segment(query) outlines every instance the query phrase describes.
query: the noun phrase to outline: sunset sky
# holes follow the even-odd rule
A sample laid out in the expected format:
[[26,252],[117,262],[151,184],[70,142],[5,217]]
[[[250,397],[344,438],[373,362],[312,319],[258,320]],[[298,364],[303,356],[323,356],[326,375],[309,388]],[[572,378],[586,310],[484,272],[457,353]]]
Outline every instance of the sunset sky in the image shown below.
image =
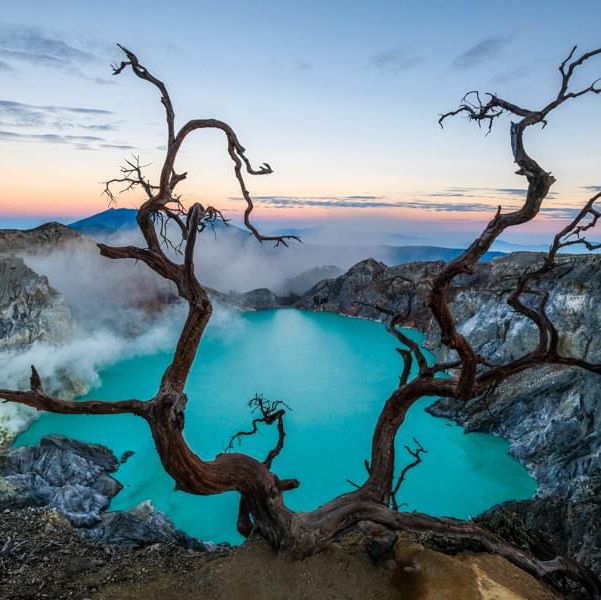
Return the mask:
[[[558,93],[558,66],[576,43],[583,52],[600,46],[601,1],[516,1],[489,3],[465,1],[219,1],[145,1],[1,0],[0,21],[0,226],[28,227],[51,219],[68,222],[106,209],[101,182],[117,174],[120,161],[134,154],[153,168],[160,164],[165,136],[163,113],[155,90],[128,72],[114,78],[109,65],[121,58],[115,42],[128,46],[170,89],[179,125],[194,117],[216,117],[234,126],[253,163],[270,162],[275,174],[247,181],[259,205],[258,219],[267,230],[294,229],[335,239],[454,245],[465,244],[500,203],[508,208],[519,204],[525,180],[514,174],[509,142],[509,119],[500,119],[489,136],[461,117],[439,128],[436,115],[454,108],[467,90],[492,91],[519,104],[538,109]],[[559,179],[542,215],[527,229],[505,235],[505,240],[518,243],[545,241],[595,188],[601,189],[601,96],[590,96],[565,106],[552,116],[547,129],[528,132],[530,153]],[[179,169],[191,174],[182,189],[185,201],[198,200],[219,206],[235,219],[242,207],[222,135],[204,132],[191,139],[180,157]],[[574,83],[584,88],[601,75],[601,59],[588,63]],[[135,207],[139,198],[123,195],[118,206]]]

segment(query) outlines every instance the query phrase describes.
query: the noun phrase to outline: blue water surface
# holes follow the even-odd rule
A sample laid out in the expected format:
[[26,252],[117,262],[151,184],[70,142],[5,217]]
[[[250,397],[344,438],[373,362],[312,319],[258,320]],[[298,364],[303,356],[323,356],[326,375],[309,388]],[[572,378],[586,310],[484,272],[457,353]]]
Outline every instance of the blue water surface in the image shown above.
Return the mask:
[[[203,341],[187,387],[188,400],[185,433],[190,446],[202,457],[207,459],[224,450],[232,433],[247,428],[252,418],[246,403],[256,393],[286,402],[292,409],[287,415],[286,447],[272,467],[281,478],[299,478],[302,487],[286,494],[287,505],[296,510],[311,510],[336,495],[352,489],[346,479],[360,483],[365,479],[364,458],[368,458],[372,431],[382,405],[397,384],[402,358],[394,351],[395,341],[381,324],[324,313],[310,313],[289,309],[250,313],[237,316],[229,327],[210,327]],[[423,409],[435,399],[425,398],[413,406],[398,436],[398,470],[411,459],[404,448],[415,436],[428,451],[421,465],[410,471],[398,497],[403,510],[417,510],[438,516],[471,517],[501,501],[531,497],[537,485],[523,467],[509,455],[506,441],[487,434],[467,433],[450,421],[432,417]],[[186,532],[204,540],[237,542],[241,540],[235,529],[238,496],[235,492],[212,497],[198,497],[175,491],[172,479],[163,471],[144,420],[128,415],[91,416],[45,414],[17,439],[18,445],[36,444],[43,435],[58,433],[89,442],[105,444],[118,455],[129,449],[136,453],[115,475],[126,487],[113,501],[110,509],[128,509],[148,498]],[[163,352],[124,360],[101,372],[101,385],[86,397],[103,399],[152,398],[171,353]],[[258,436],[245,439],[240,449],[262,459],[277,437],[274,428],[263,428]],[[408,332],[416,339],[421,339],[417,332]]]

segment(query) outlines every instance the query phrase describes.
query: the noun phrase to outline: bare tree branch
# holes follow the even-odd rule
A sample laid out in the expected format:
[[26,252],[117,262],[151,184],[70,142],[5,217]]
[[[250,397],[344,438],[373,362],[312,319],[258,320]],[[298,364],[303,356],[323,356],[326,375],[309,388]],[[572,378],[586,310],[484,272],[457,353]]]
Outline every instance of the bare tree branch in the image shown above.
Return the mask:
[[[167,125],[167,146],[158,184],[149,182],[137,157],[125,162],[120,176],[105,183],[105,192],[110,201],[115,201],[114,185],[124,191],[141,189],[146,197],[136,215],[146,247],[98,245],[103,257],[137,260],[176,285],[180,297],[188,304],[188,312],[170,364],[166,368],[155,396],[149,400],[95,401],[65,401],[45,394],[39,373],[32,367],[29,391],[0,390],[0,398],[51,412],[81,414],[134,414],[147,420],[163,467],[174,479],[177,489],[201,496],[233,491],[241,494],[237,527],[246,535],[255,530],[273,546],[299,558],[311,554],[365,520],[397,530],[426,531],[457,547],[496,552],[534,575],[561,587],[561,579],[566,576],[586,589],[591,598],[601,599],[601,584],[586,569],[559,557],[553,561],[541,561],[500,540],[474,523],[391,510],[389,505],[398,506],[396,495],[409,469],[418,465],[425,450],[417,441],[415,449],[406,448],[414,460],[403,468],[395,485],[395,439],[411,407],[421,398],[428,396],[470,399],[482,395],[513,374],[543,364],[580,367],[601,375],[601,366],[558,354],[558,332],[546,313],[548,295],[530,286],[556,267],[558,251],[578,244],[592,251],[601,246],[585,236],[597,224],[601,212],[594,206],[600,195],[591,198],[571,224],[559,233],[541,266],[521,276],[507,298],[512,307],[535,324],[540,334],[537,348],[517,360],[493,365],[480,356],[459,330],[451,310],[451,285],[458,275],[473,273],[478,261],[505,230],[531,221],[538,213],[555,179],[529,156],[524,146],[524,132],[533,125],[546,125],[551,112],[569,100],[601,92],[599,80],[580,90],[570,91],[571,78],[580,66],[601,53],[601,48],[575,57],[576,47],[559,67],[561,78],[559,90],[550,102],[538,110],[525,108],[491,93],[468,92],[456,109],[440,116],[440,126],[451,116],[464,115],[489,131],[505,113],[516,119],[510,126],[510,143],[518,175],[525,177],[529,186],[523,204],[516,210],[504,213],[501,206],[480,235],[464,252],[441,268],[431,281],[426,303],[440,329],[442,344],[456,352],[459,359],[429,366],[422,350],[402,329],[411,312],[415,288],[404,313],[377,308],[389,317],[388,328],[403,347],[399,349],[404,363],[398,386],[384,403],[373,432],[370,459],[366,462],[367,480],[350,493],[344,494],[309,512],[294,513],[285,506],[284,493],[300,485],[296,479],[281,479],[271,471],[272,463],[284,447],[285,432],[283,420],[286,406],[282,402],[269,403],[257,395],[250,403],[260,414],[249,431],[241,431],[230,438],[229,450],[240,438],[256,433],[260,424],[277,424],[278,440],[262,462],[237,451],[224,453],[205,461],[190,449],[183,434],[187,396],[184,391],[188,376],[212,311],[211,301],[195,273],[195,246],[198,234],[224,217],[216,208],[196,203],[186,210],[174,189],[188,176],[175,170],[178,153],[190,133],[207,128],[224,133],[236,180],[246,204],[243,223],[256,239],[285,245],[296,236],[263,236],[250,221],[254,206],[243,175],[267,175],[273,171],[267,162],[254,169],[231,126],[217,119],[193,119],[177,130],[173,105],[164,83],[149,72],[132,52],[120,45],[126,59],[114,67],[115,76],[129,70],[159,90]],[[172,224],[182,237],[177,245],[168,238]],[[453,371],[448,377],[436,377],[443,371]],[[411,378],[413,362],[418,367],[416,376]],[[180,257],[178,262],[168,251]]]
[[413,449],[407,445],[405,445],[405,449],[413,458],[413,460],[404,466],[400,473],[396,483],[391,490],[390,497],[391,506],[393,510],[398,511],[399,507],[397,499],[397,495],[409,471],[419,465],[422,461],[422,454],[427,453],[427,450],[423,448],[419,441],[414,436],[413,441],[415,445],[415,449]]

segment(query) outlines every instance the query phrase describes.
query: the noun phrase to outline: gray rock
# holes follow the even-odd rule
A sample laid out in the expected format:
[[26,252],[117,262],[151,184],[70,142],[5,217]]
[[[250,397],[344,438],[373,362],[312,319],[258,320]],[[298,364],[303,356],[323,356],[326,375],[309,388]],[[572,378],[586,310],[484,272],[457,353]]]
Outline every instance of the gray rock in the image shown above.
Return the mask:
[[91,526],[101,520],[100,513],[108,508],[111,499],[123,488],[110,474],[116,471],[119,463],[110,450],[102,446],[90,445],[68,439],[62,436],[55,435],[43,438],[38,446],[14,448],[0,455],[0,474],[3,484],[0,488],[0,509],[24,508],[24,505],[39,507],[44,506],[54,507],[67,517],[75,526]]
[[407,325],[426,330],[431,325],[431,316],[424,306],[424,298],[428,288],[428,281],[442,266],[443,262],[409,263],[391,267],[373,259],[366,259],[353,266],[343,275],[334,279],[327,279],[314,286],[297,301],[295,307],[306,310],[318,310],[379,320],[383,315],[375,307],[376,305],[388,309],[405,311],[412,291],[417,286],[417,296],[412,304],[412,308]]
[[0,455],[0,511],[42,507],[58,511],[76,528],[78,535],[86,540],[103,544],[116,544],[135,547],[159,543],[173,544],[197,550],[210,550],[214,545],[201,542],[176,529],[168,517],[154,508],[150,502],[145,502],[129,511],[106,512],[112,499],[123,487],[112,476],[120,464],[113,452],[104,446],[82,443],[59,435],[45,436],[37,446],[14,448]]
[[[470,431],[495,433],[509,439],[511,452],[540,483],[536,499],[513,504],[530,527],[547,533],[549,538],[560,550],[584,562],[601,575],[601,552],[599,499],[601,495],[601,381],[597,376],[578,369],[545,366],[527,371],[504,382],[489,398],[486,405],[480,398],[466,403],[447,399],[440,400],[429,409],[432,414],[454,419]],[[532,269],[543,259],[541,254],[520,252],[479,264],[473,275],[456,277],[451,290],[452,311],[460,329],[480,354],[492,361],[506,361],[519,357],[536,346],[537,332],[533,324],[513,311],[506,303],[507,292],[525,269]],[[320,282],[298,301],[297,307],[310,310],[323,310],[371,318],[381,317],[373,305],[405,312],[414,283],[417,290],[407,324],[427,333],[426,345],[444,362],[455,356],[440,344],[440,332],[423,304],[432,278],[443,264],[439,262],[403,264],[392,268],[370,259],[357,264],[341,277]],[[549,292],[548,313],[560,332],[560,349],[563,354],[601,362],[601,288],[601,255],[561,255],[558,269],[536,286],[539,292]]]
[[158,543],[170,543],[196,550],[204,550],[211,549],[212,545],[199,541],[176,529],[171,520],[162,513],[156,510],[150,502],[146,501],[131,510],[110,512],[103,514],[101,521],[92,528],[80,529],[78,533],[82,538],[96,543],[107,544],[116,544],[131,547],[138,547]]
[[518,518],[526,532],[532,532],[533,536],[541,537],[564,556],[569,556],[599,574],[601,562],[601,496],[593,496],[581,501],[574,501],[558,496],[550,496],[523,501],[510,501],[497,506],[477,518],[484,526],[495,522],[495,518],[500,515],[504,518]]
[[60,294],[50,287],[47,278],[39,275],[26,266],[21,258],[13,257],[0,257],[0,351],[16,351],[24,348],[37,341],[41,341],[59,344],[72,337],[76,329],[69,309]]

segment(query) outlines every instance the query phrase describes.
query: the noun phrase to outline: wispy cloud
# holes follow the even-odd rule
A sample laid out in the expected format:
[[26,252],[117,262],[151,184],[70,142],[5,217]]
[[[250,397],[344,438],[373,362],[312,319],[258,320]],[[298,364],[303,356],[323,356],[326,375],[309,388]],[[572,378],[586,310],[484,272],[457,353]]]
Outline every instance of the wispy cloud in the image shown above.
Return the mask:
[[16,73],[16,69],[12,66],[4,61],[0,61],[0,72]]
[[456,68],[462,69],[476,66],[489,61],[497,57],[507,47],[511,40],[511,36],[491,36],[477,43],[455,58],[452,64]]
[[[418,209],[436,212],[457,213],[481,213],[487,218],[497,210],[498,203],[492,202],[431,201],[427,198],[423,199],[401,200],[388,200],[384,197],[367,195],[329,196],[315,196],[311,197],[291,196],[264,195],[255,197],[256,200],[264,205],[276,208],[334,208],[369,209]],[[575,215],[578,209],[567,207],[544,207],[541,212],[548,218],[564,219],[571,218]],[[498,188],[502,190],[507,190],[508,195],[512,197],[520,195],[524,190],[509,188]],[[514,201],[504,205],[505,210],[514,210],[521,205]],[[229,199],[240,201],[241,197],[234,197]],[[460,192],[453,196],[463,196]],[[488,188],[496,192],[497,188]]]
[[[5,141],[28,142],[64,143],[76,145],[103,142],[100,147],[111,148],[133,149],[130,145],[110,140],[99,136],[80,133],[69,135],[47,131],[48,129],[60,132],[64,130],[79,130],[97,132],[109,132],[118,130],[118,122],[107,122],[106,119],[114,115],[112,111],[96,108],[76,106],[44,105],[36,105],[0,99],[0,127],[4,128],[0,140]],[[29,129],[29,133],[23,133],[22,129]],[[11,131],[14,128],[20,131]]]
[[96,131],[116,131],[118,122],[107,122],[106,119],[114,115],[112,111],[95,108],[28,104],[9,100],[0,99],[0,125],[4,127],[17,128],[30,127],[60,129],[80,129]]
[[55,69],[82,78],[103,84],[114,83],[109,79],[95,75],[99,64],[110,62],[105,54],[106,47],[97,42],[71,41],[56,33],[47,31],[37,27],[0,23],[0,58],[14,70],[14,63],[21,63]]
[[96,151],[101,149],[112,150],[110,149],[123,150],[136,150],[132,146],[124,144],[113,144],[98,136],[86,135],[65,135],[52,133],[30,134],[17,133],[0,129],[0,142],[51,144],[66,145],[71,146],[77,150],[88,151]]
[[397,72],[410,70],[425,60],[424,57],[413,55],[403,48],[399,47],[394,47],[378,52],[370,57],[371,64],[378,69],[384,71]]
[[100,148],[114,149],[133,150],[137,149],[135,147],[128,144],[102,143],[104,144],[100,144]]
[[92,135],[66,135],[55,133],[20,133],[4,130],[0,130],[0,142],[40,143],[51,144],[62,144],[71,145],[81,150],[95,150],[103,148],[106,149],[135,150],[133,146],[126,144],[113,143],[103,137]]
[[582,186],[581,190],[582,189],[586,190],[590,192],[601,192],[601,185],[590,185],[588,186]]
[[301,71],[305,71],[312,70],[314,67],[313,63],[310,62],[305,60],[297,60],[294,64],[293,66],[295,70]]
[[[417,208],[438,211],[467,212],[486,211],[495,210],[490,204],[478,203],[450,203],[434,202],[427,200],[396,201],[388,200],[381,196],[349,195],[344,196],[303,197],[297,196],[256,196],[255,199],[263,204],[276,208],[305,207],[344,208],[366,209],[381,208]],[[237,197],[231,199],[242,200]]]
[[523,66],[512,70],[501,73],[492,79],[492,82],[498,84],[503,84],[512,82],[525,77],[529,75],[531,71],[531,68]]
[[[513,188],[491,187],[450,187],[443,191],[426,194],[431,197],[452,197],[475,198],[489,198],[496,201],[504,197],[508,197],[512,198],[516,197],[523,198],[527,195],[527,188]],[[557,197],[555,192],[549,192],[547,196],[549,198]]]
[[34,142],[59,143],[87,142],[101,142],[105,140],[103,138],[95,136],[79,135],[64,135],[48,133],[42,134],[24,134],[1,130],[0,131],[0,140]]

